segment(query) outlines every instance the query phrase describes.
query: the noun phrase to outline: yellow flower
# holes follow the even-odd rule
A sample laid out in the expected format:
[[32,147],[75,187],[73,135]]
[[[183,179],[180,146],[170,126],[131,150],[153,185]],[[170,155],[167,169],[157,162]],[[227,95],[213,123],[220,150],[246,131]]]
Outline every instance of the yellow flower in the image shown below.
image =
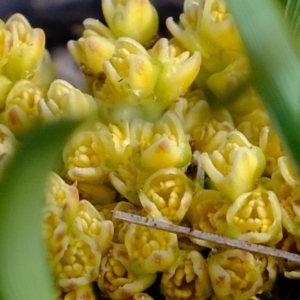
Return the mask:
[[2,116],[3,123],[7,125],[15,134],[19,134],[25,131],[32,126],[37,119],[38,115],[38,101],[44,97],[44,92],[36,86],[30,81],[25,79],[17,82],[12,88],[7,96],[6,101],[6,106]]
[[151,102],[153,98],[154,87],[157,79],[157,67],[152,63],[151,58],[144,47],[136,41],[128,37],[122,37],[115,41],[115,48],[112,57],[104,62],[102,66],[103,70],[104,78],[94,82],[93,89],[94,96],[105,101],[115,103],[124,103],[128,104],[139,105]]
[[124,244],[120,244],[114,243],[108,254],[102,258],[99,275],[97,282],[100,289],[104,297],[109,296],[110,299],[114,299],[118,300],[123,299],[127,299],[134,296],[136,294],[142,292],[152,285],[156,278],[156,274],[136,274],[132,271],[132,267],[130,262],[130,258],[127,252],[126,248]]
[[[188,0],[184,2],[184,12],[180,15],[179,24],[176,24],[171,16],[166,22],[167,27],[176,40],[186,49],[191,52],[200,51],[203,60],[200,72],[196,83],[202,87],[206,85],[207,78],[216,72],[220,72],[236,60],[243,52],[243,48],[237,30],[234,25],[231,17],[227,10],[226,4],[224,0],[218,0],[198,1]],[[228,90],[228,87],[223,87],[223,89]]]
[[89,117],[89,120],[94,120],[97,116],[97,106],[94,100],[90,95],[84,94],[79,90],[75,88],[70,84],[63,80],[58,79],[52,82],[47,93],[47,97],[41,99],[38,103],[38,110],[41,117],[47,121],[51,121],[58,117],[64,117],[82,119]]
[[12,45],[9,51],[6,64],[4,65],[2,70],[3,74],[7,75],[11,80],[15,81],[21,79],[30,79],[40,64],[42,60],[44,52],[45,42],[45,35],[42,29],[36,28],[33,29],[26,18],[20,14],[14,14],[7,20],[6,25],[6,29],[11,33],[12,37]]
[[211,152],[218,148],[225,142],[228,135],[234,128],[228,121],[220,122],[212,118],[211,120],[201,123],[194,128],[191,134],[193,148],[202,152]]
[[158,272],[162,272],[168,269],[176,260],[179,251],[177,238],[176,234],[156,229],[134,224],[129,224],[126,230],[124,239],[126,248],[128,252],[132,269],[137,274],[152,274]]
[[[192,202],[188,211],[186,218],[190,223],[193,229],[199,230],[210,233],[219,234],[218,227],[222,228],[225,224],[226,213],[227,212],[223,213],[224,208],[223,207],[228,204],[230,200],[225,197],[219,191],[207,189],[203,189],[195,194],[193,197]],[[198,245],[212,248],[216,246],[215,243],[197,239],[191,237],[191,241]],[[219,221],[223,218],[220,218],[221,212],[223,216],[224,221]]]
[[259,187],[252,191],[241,195],[228,207],[226,216],[227,226],[219,229],[227,236],[252,243],[261,243],[273,246],[282,239],[281,210],[279,201],[274,192]]
[[179,223],[183,219],[191,204],[193,193],[193,185],[191,180],[179,169],[171,167],[165,169],[161,169],[151,175],[145,182],[139,194],[139,198],[144,209],[148,214],[149,217],[160,218],[165,218],[170,221]]
[[216,95],[218,99],[225,101],[228,100],[234,95],[243,90],[247,86],[250,76],[250,67],[248,61],[245,57],[241,56],[227,66],[221,71],[213,74],[207,80],[207,85],[210,90]]
[[256,295],[262,288],[263,284],[263,280],[261,272],[260,265],[255,258],[254,255],[247,251],[236,249],[229,249],[227,250],[221,250],[216,253],[211,253],[207,260],[208,266],[208,270],[214,292],[217,298],[221,300],[229,299],[236,300],[247,300]]
[[76,41],[69,41],[67,45],[70,53],[74,59],[76,63],[80,66],[81,71],[87,76],[91,76],[96,78],[100,75],[103,70],[102,66],[105,61],[111,58],[114,52],[114,37],[107,27],[99,21],[95,19],[87,18],[83,23],[85,29],[81,37]]
[[108,181],[108,175],[111,170],[111,166],[114,164],[115,152],[114,144],[111,135],[106,126],[101,123],[97,122],[93,126],[79,129],[73,134],[63,150],[63,159],[65,166],[64,172],[68,178],[74,181],[81,181],[95,184],[96,183],[102,183]]
[[262,109],[259,108],[255,109],[250,113],[246,115],[243,115],[239,117],[235,117],[234,120],[236,127],[236,129],[243,133],[249,141],[251,143],[257,146],[258,146],[259,142],[259,137],[262,129],[266,126],[270,126],[270,118],[267,112],[264,108]]
[[256,180],[260,177],[265,168],[265,159],[261,149],[251,144],[242,133],[235,130],[229,133],[224,143],[216,150],[210,153],[205,152],[201,154],[201,160],[204,170],[218,189],[233,200],[234,200],[243,193],[248,192],[252,190]]
[[150,1],[146,0],[102,0],[102,8],[105,19],[110,29],[116,37],[121,37],[126,36],[134,39],[140,43],[145,43],[150,40],[154,37],[158,30],[158,15],[155,8],[151,5]]
[[188,136],[184,133],[181,122],[177,115],[174,112],[168,111],[164,115],[159,121],[154,124],[140,120],[133,120],[130,124],[130,137],[133,148],[133,161],[140,170],[149,172],[158,170],[162,168],[171,167],[175,167],[179,168],[187,166],[192,157],[191,150],[188,140]]
[[63,181],[57,174],[50,174],[46,189],[46,201],[43,213],[43,234],[47,244],[49,260],[53,269],[55,279],[58,285],[63,291],[68,292],[78,287],[88,285],[97,279],[101,258],[101,256],[106,254],[113,236],[113,223],[108,220],[104,220],[96,209],[86,200],[79,200],[79,193],[75,186],[70,186]]
[[183,95],[194,81],[199,71],[201,63],[201,56],[199,52],[190,52],[183,49],[174,43],[170,42],[165,38],[161,38],[148,52],[157,62],[160,67],[160,71],[155,88],[155,94],[159,103],[165,107],[169,105],[179,97]]
[[180,250],[180,255],[176,262],[169,268],[163,272],[162,277],[160,283],[160,290],[167,300],[173,300],[177,299],[188,300],[194,299],[203,300],[208,299],[212,294],[212,289],[209,278],[208,273],[206,260],[204,258],[199,252],[195,251],[188,251]]

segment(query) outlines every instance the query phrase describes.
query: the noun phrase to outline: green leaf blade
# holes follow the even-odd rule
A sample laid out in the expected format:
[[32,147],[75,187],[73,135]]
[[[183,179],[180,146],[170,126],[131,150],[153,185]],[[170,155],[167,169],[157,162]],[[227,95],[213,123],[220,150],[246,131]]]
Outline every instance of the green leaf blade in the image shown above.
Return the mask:
[[279,133],[284,146],[287,151],[294,160],[300,172],[300,138],[297,136],[300,131],[300,61],[291,36],[291,32],[287,30],[286,26],[275,2],[271,0],[253,0],[249,1],[231,0],[227,0],[230,10],[238,27],[245,45],[252,68],[253,74],[253,82],[261,96],[271,116],[274,125]]
[[8,166],[0,181],[0,296],[6,300],[51,300],[55,299],[50,275],[46,258],[46,249],[41,234],[41,211],[43,204],[44,185],[47,176],[57,159],[68,136],[79,123],[75,121],[61,121],[48,125],[43,125],[36,128],[26,136]]

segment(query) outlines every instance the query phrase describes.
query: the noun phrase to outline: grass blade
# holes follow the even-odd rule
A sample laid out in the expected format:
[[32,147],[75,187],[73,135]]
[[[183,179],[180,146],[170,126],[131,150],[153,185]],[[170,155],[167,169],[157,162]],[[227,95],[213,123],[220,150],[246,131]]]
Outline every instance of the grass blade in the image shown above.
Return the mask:
[[55,163],[67,137],[75,127],[78,122],[72,121],[61,121],[48,125],[39,126],[26,135],[0,180],[0,297],[4,300],[22,300],[26,299],[35,300],[51,300],[55,299],[52,286],[52,281],[49,272],[46,259],[46,253],[41,235],[41,210],[43,203],[43,197],[45,180],[48,173]]
[[300,171],[300,140],[299,136],[300,128],[300,61],[291,36],[284,23],[283,18],[273,0],[253,0],[249,1],[231,0],[227,0],[231,12],[239,29],[246,48],[253,71],[253,82],[261,96],[270,114],[276,128],[287,151],[294,160]]

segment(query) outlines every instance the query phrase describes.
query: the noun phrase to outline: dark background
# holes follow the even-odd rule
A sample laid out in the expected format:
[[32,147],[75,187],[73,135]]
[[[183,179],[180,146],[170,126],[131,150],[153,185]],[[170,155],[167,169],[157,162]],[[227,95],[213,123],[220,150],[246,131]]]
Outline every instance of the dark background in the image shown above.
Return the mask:
[[[65,44],[68,40],[77,38],[81,34],[83,20],[89,17],[93,18],[97,18],[104,21],[101,9],[101,0],[0,0],[0,18],[6,20],[14,13],[18,12],[24,14],[33,27],[38,27],[45,30],[47,39],[47,49],[54,47],[58,44]],[[153,5],[157,8],[160,16],[160,26],[162,31],[165,32],[165,19],[169,16],[173,16],[176,20],[182,10],[183,0],[152,0]]]

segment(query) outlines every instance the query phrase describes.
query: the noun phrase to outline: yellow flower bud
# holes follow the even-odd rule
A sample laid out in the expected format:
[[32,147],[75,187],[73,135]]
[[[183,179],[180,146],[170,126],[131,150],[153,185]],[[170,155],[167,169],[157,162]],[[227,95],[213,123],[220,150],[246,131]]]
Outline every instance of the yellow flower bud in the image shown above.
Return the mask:
[[162,105],[167,106],[185,93],[195,79],[199,71],[201,63],[201,56],[199,52],[193,52],[185,51],[176,45],[171,43],[165,38],[161,38],[153,47],[153,48],[148,51],[153,58],[156,59],[161,68],[157,82],[155,86],[155,94],[158,100]]
[[97,115],[97,106],[94,100],[90,95],[84,94],[79,90],[75,88],[70,84],[63,80],[58,79],[52,82],[47,93],[47,97],[39,100],[38,105],[39,115],[47,121],[51,121],[58,117],[78,118],[79,119],[90,117],[93,121]]
[[158,15],[155,8],[151,5],[150,1],[146,0],[102,0],[102,8],[105,19],[109,27],[113,33],[117,37],[121,37],[126,36],[134,39],[140,43],[145,43],[150,40],[154,37],[158,30]]
[[98,20],[89,18],[83,22],[85,29],[82,35],[78,41],[69,41],[67,46],[69,51],[78,65],[80,66],[81,70],[85,75],[98,77],[103,70],[102,66],[103,62],[111,58],[114,52],[114,40],[112,34],[107,27]]
[[186,166],[190,162],[192,155],[190,146],[188,140],[188,136],[184,133],[181,122],[176,114],[168,110],[164,115],[156,124],[141,121],[143,120],[133,120],[130,126],[130,137],[133,148],[133,160],[139,169],[145,171],[154,171],[171,166],[180,168]]
[[201,154],[201,160],[204,170],[218,189],[233,200],[234,200],[243,193],[248,192],[252,190],[256,180],[260,177],[265,168],[265,159],[261,149],[251,144],[242,133],[235,130],[229,133],[224,143],[216,150],[210,153],[205,152]]
[[3,67],[2,72],[14,81],[21,79],[28,79],[32,77],[35,71],[41,63],[43,57],[45,44],[45,35],[42,29],[37,28],[33,29],[26,18],[20,14],[15,14],[9,18],[6,23],[6,29],[11,33],[12,37],[12,45],[10,49],[6,64]]
[[165,218],[170,221],[179,223],[183,219],[191,204],[193,193],[193,184],[185,174],[179,169],[173,168],[161,169],[151,175],[145,182],[139,194],[140,201],[144,209],[148,214],[149,217],[160,218]]

